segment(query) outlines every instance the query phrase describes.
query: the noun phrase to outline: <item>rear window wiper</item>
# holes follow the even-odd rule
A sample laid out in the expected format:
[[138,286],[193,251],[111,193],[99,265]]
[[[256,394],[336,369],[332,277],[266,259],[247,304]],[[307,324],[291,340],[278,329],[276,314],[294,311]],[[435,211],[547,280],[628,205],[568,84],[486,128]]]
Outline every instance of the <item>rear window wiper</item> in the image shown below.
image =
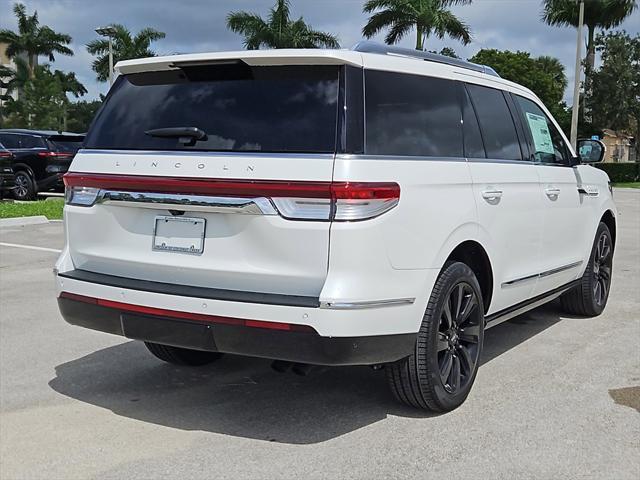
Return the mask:
[[196,127],[167,127],[165,128],[158,128],[145,131],[145,134],[153,137],[170,138],[178,138],[178,141],[186,145],[193,145],[197,141],[203,141],[207,140],[207,133]]

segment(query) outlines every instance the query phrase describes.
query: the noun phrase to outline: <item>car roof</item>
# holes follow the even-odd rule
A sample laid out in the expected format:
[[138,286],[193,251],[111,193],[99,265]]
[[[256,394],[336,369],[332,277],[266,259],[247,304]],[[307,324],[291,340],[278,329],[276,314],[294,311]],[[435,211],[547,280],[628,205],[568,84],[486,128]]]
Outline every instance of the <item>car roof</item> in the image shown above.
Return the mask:
[[19,134],[34,135],[46,137],[59,136],[63,136],[74,137],[72,136],[82,137],[85,135],[72,132],[60,132],[52,130],[42,130],[20,129],[0,129],[0,133],[14,133]]
[[185,54],[136,59],[121,61],[116,64],[115,70],[121,74],[176,70],[182,67],[214,63],[218,62],[241,61],[251,66],[308,65],[350,65],[361,68],[438,77],[469,82],[513,92],[539,100],[531,90],[519,84],[500,78],[490,67],[474,65],[485,69],[471,69],[472,63],[451,60],[445,63],[429,57],[443,57],[422,52],[411,55],[412,50],[375,44],[371,42],[361,42],[352,49],[290,49],[250,50]]

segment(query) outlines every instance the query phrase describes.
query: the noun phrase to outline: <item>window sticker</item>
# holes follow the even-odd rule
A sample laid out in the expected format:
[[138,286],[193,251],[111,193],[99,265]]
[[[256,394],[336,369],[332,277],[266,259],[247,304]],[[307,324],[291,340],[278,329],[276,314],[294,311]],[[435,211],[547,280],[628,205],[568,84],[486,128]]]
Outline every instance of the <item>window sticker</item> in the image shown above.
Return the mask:
[[593,148],[591,144],[589,143],[585,143],[580,146],[579,153],[580,156],[585,158],[589,158],[591,155]]
[[526,115],[530,130],[532,134],[536,153],[541,153],[554,154],[554,148],[553,143],[546,118],[543,116],[528,112],[526,112]]

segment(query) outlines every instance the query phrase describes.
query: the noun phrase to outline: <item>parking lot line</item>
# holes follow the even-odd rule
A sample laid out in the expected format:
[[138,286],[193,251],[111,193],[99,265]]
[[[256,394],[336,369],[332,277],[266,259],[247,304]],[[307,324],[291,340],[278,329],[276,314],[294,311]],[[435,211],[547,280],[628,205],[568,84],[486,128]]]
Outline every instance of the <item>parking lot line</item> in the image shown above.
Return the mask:
[[60,253],[61,251],[62,250],[57,249],[42,247],[27,245],[23,245],[10,243],[0,242],[0,246],[27,249],[31,250],[44,251],[56,253]]

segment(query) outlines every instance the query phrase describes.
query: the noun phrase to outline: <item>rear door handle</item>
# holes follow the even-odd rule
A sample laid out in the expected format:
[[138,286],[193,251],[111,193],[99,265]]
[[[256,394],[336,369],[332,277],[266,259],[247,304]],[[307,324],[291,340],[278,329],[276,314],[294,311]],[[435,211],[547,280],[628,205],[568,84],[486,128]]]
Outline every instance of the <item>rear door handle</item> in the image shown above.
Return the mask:
[[489,189],[481,192],[482,197],[486,200],[489,201],[495,201],[499,200],[502,196],[504,191],[500,190],[494,189]]
[[562,191],[558,188],[554,187],[549,187],[545,189],[545,194],[552,200],[556,200]]

